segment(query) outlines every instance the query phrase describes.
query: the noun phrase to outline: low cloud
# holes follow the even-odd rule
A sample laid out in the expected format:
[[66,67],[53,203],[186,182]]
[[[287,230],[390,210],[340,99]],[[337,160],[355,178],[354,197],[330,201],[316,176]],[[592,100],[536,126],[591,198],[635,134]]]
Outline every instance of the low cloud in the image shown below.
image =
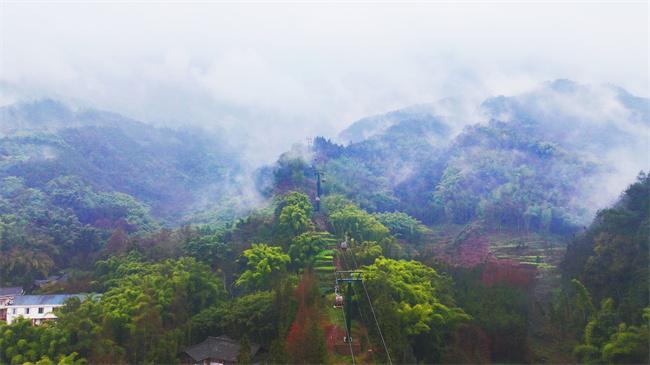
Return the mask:
[[470,107],[486,97],[499,94],[512,95],[530,89],[544,80],[570,78],[589,83],[613,82],[641,96],[648,96],[648,4],[478,4],[474,3],[386,4],[309,4],[125,3],[55,4],[6,2],[1,9],[0,103],[43,97],[57,98],[72,104],[115,111],[134,118],[159,125],[195,125],[228,133],[247,152],[254,163],[268,163],[304,137],[318,135],[333,137],[357,118],[453,96],[466,101],[448,114],[458,117],[458,126],[478,118]]

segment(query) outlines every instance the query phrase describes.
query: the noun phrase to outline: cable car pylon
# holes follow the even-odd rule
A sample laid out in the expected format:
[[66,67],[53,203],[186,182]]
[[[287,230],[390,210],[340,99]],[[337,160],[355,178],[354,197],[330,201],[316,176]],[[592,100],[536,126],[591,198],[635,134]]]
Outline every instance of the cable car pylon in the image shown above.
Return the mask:
[[346,292],[345,299],[343,303],[344,315],[347,336],[344,338],[344,342],[351,343],[352,341],[352,334],[351,330],[352,326],[352,303],[353,289],[352,285],[353,283],[362,281],[362,271],[335,271],[336,279],[336,285],[339,289],[344,284],[346,284]]
[[320,209],[321,196],[323,192],[322,189],[322,183],[325,183],[325,172],[318,168],[317,167],[315,161],[312,165],[312,169],[316,178],[316,184],[315,205],[314,209],[317,213]]

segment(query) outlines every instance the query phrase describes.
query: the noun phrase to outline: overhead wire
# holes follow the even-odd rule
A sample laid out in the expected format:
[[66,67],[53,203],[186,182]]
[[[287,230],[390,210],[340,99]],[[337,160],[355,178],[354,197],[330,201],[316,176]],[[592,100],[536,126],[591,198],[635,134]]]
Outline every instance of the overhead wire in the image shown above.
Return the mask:
[[354,353],[352,346],[351,336],[347,329],[346,321],[344,313],[344,308],[342,308],[341,314],[343,321],[343,326],[345,330],[346,336],[346,338],[350,341],[347,341],[349,346],[350,353],[353,365],[355,364],[355,360]]
[[[362,279],[361,283],[367,298],[377,329],[385,351],[387,358],[389,364],[392,365],[392,362],[389,351],[382,333],[380,326],[378,322],[372,302],[364,282]],[[353,262],[356,270],[358,270],[358,265],[357,265],[354,253],[352,250],[352,246],[350,244],[350,251]]]
[[[361,310],[361,308],[358,304],[357,307],[360,317],[364,323],[367,323],[367,319],[366,317]],[[344,265],[345,263],[346,270],[350,270],[350,266],[345,258],[346,255],[344,251],[341,256],[343,257]],[[354,293],[355,297],[360,298],[357,291],[355,286],[354,285],[352,286]],[[355,262],[355,270],[357,270],[358,269]]]

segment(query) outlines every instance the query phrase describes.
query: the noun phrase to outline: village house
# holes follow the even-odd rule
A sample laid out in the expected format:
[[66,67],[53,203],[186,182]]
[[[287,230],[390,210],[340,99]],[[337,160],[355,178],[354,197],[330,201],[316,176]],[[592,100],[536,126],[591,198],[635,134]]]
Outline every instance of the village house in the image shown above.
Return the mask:
[[[239,342],[223,335],[218,337],[208,337],[201,343],[186,348],[181,357],[181,363],[188,365],[227,365],[236,364],[238,356],[240,352],[241,346]],[[262,351],[260,351],[260,345],[252,343],[250,345],[250,356],[252,364],[260,364],[263,357]]]
[[84,300],[87,296],[86,294],[57,294],[53,295],[23,295],[17,296],[12,300],[7,303],[0,308],[6,311],[6,320],[9,325],[15,320],[20,317],[31,319],[33,325],[39,325],[45,321],[52,320],[57,318],[53,312],[54,308],[60,307],[64,305],[67,299],[74,297]]
[[5,287],[0,289],[0,320],[6,321],[6,317],[7,311],[5,307],[9,302],[13,301],[16,296],[23,295],[24,291],[23,291],[22,287]]
[[35,290],[42,289],[50,285],[66,281],[68,277],[68,273],[65,273],[61,275],[51,275],[44,279],[42,279],[34,280],[32,286],[32,290]]

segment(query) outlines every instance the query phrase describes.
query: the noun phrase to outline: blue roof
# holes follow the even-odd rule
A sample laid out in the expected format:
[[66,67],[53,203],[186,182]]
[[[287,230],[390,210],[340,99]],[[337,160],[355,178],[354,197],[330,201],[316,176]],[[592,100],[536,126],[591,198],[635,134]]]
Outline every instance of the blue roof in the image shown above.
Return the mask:
[[77,297],[81,300],[84,300],[90,294],[56,294],[52,295],[30,295],[16,296],[11,305],[64,305],[66,300],[72,297]]
[[20,295],[23,291],[22,287],[2,287],[4,288],[0,288],[0,296],[6,296],[10,295],[12,296],[16,295]]

